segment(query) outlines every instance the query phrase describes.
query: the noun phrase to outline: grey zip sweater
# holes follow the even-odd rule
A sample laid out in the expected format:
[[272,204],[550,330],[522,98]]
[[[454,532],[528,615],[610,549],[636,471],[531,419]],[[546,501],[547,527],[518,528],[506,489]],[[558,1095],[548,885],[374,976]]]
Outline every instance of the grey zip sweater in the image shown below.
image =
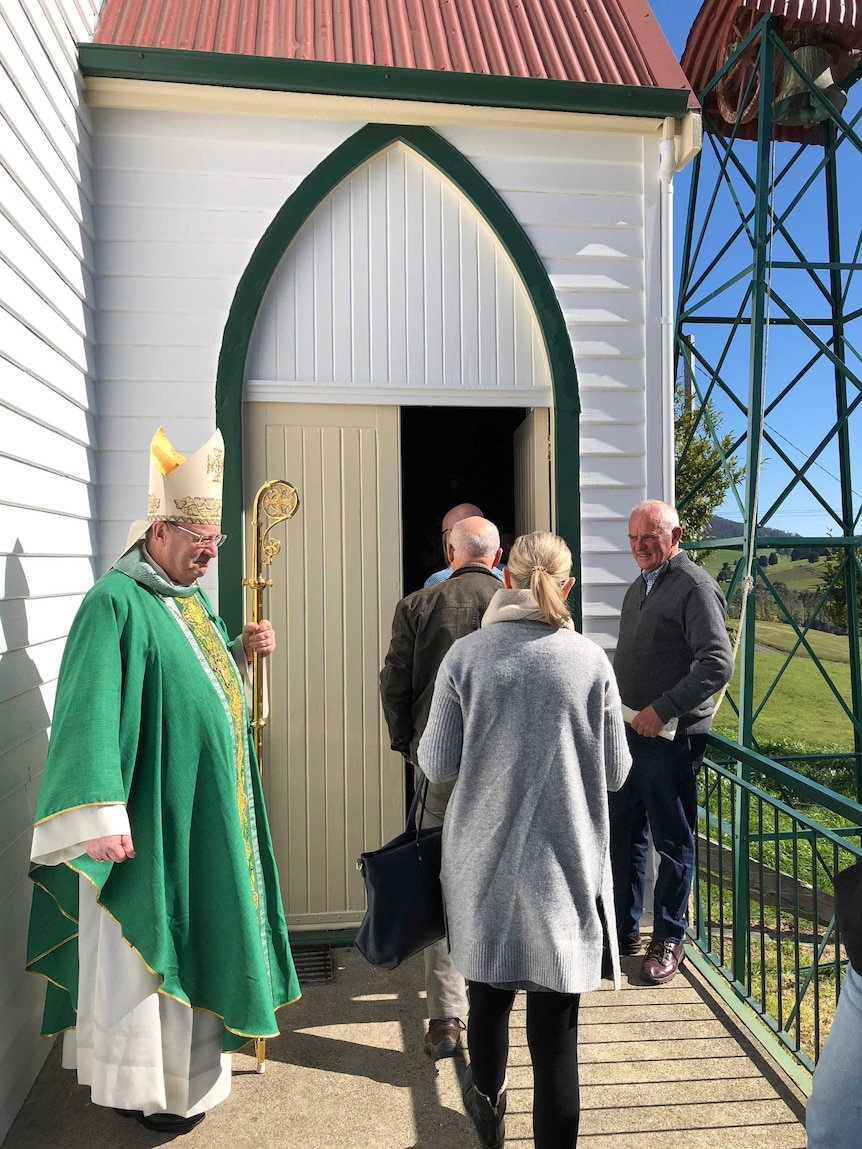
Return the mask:
[[623,703],[638,711],[651,704],[664,723],[676,715],[686,734],[707,733],[713,714],[712,697],[733,675],[733,656],[725,625],[726,601],[715,580],[681,551],[669,558],[667,568],[658,578],[647,596],[644,578],[639,575],[626,592],[622,608],[618,646],[614,658],[614,667]]
[[619,970],[609,849],[608,790],[620,789],[631,767],[616,684],[608,658],[599,647],[570,628],[556,629],[541,620],[529,591],[499,590],[491,602],[480,630],[455,642],[440,665],[429,718],[419,748],[419,766],[433,782],[458,776],[445,816],[441,878],[445,896],[453,964],[465,977],[486,983],[531,985],[569,994],[591,991],[600,985],[603,943],[607,937],[617,987]]

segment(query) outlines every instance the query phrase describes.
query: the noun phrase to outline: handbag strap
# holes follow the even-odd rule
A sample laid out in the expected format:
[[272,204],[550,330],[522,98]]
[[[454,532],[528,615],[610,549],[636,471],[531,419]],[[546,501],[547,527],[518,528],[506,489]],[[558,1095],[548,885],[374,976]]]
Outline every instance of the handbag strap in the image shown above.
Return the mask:
[[[415,788],[407,816],[406,827],[408,830],[415,825],[417,837],[421,826],[425,810],[428,790],[429,786],[429,779],[422,773],[422,781],[419,786]],[[418,809],[421,802],[421,810]],[[420,811],[417,818],[417,810]]]

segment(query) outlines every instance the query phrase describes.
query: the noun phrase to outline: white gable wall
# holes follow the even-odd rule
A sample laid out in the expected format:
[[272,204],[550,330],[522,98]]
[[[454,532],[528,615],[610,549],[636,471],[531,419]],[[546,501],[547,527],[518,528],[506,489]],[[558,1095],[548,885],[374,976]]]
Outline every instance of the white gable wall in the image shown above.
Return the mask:
[[370,159],[335,188],[300,229],[273,276],[259,312],[247,358],[244,393],[247,400],[339,403],[551,406],[552,393],[543,338],[530,299],[504,248],[474,207],[441,173],[401,142]]
[[64,638],[81,598],[92,583],[97,519],[95,433],[93,409],[93,220],[90,117],[77,91],[75,41],[89,39],[99,4],[93,0],[0,0],[0,596],[0,978],[0,1142],[4,1136],[51,1046],[39,1036],[44,982],[23,970],[31,885],[27,877],[31,826]]
[[[223,330],[236,286],[260,236],[284,201],[320,160],[361,125],[335,122],[101,109],[97,112],[96,193],[99,215],[100,434],[102,441],[102,566],[107,565],[124,541],[127,522],[141,512],[146,493],[146,445],[161,420],[180,450],[194,449],[212,431],[216,369]],[[572,337],[582,402],[581,450],[585,631],[606,646],[615,644],[616,620],[624,589],[636,573],[626,547],[626,519],[632,505],[646,496],[664,496],[661,424],[658,192],[658,139],[636,135],[450,127],[439,129],[495,186],[525,228],[550,274]],[[250,394],[272,374],[277,341],[272,324],[253,349],[249,364]],[[349,378],[335,379],[332,361],[312,361],[307,385],[352,383]]]

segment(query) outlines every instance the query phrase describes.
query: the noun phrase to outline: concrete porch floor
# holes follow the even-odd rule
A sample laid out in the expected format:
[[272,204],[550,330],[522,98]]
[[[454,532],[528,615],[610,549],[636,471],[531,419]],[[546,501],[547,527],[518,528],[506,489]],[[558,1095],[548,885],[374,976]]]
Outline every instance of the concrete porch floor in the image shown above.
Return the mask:
[[[461,1104],[459,1081],[464,1058],[433,1063],[423,1054],[424,996],[421,959],[413,959],[391,974],[372,969],[355,950],[334,950],[336,973],[332,984],[306,986],[302,1000],[280,1012],[281,1036],[267,1043],[267,1073],[258,1075],[251,1052],[235,1054],[232,1095],[179,1143],[186,1149],[474,1149],[480,1144]],[[675,1142],[696,1149],[805,1149],[804,1099],[688,964],[666,988],[637,985],[638,958],[623,958],[624,988],[618,995],[607,989],[584,997],[580,1011],[581,1125],[579,1144],[586,1149],[664,1149]],[[5,1141],[3,1149],[145,1149],[171,1141],[89,1102],[89,1091],[77,1085],[73,1074],[59,1068],[59,1045],[53,1051]],[[506,1145],[530,1149],[532,1080],[524,1027],[524,998],[520,996],[512,1016]]]

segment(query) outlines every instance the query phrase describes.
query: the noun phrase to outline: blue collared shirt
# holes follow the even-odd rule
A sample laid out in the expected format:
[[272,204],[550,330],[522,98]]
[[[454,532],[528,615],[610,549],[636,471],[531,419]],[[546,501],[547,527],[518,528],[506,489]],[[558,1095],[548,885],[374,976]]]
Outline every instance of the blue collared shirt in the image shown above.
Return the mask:
[[[445,569],[435,572],[427,578],[423,585],[423,589],[428,587],[433,586],[448,580],[452,573],[451,567],[446,567]],[[502,567],[496,566],[491,570],[495,576],[502,581]]]
[[642,571],[641,575],[646,585],[646,594],[648,595],[656,581],[659,577],[667,568],[669,560],[665,560],[659,567],[650,572]]

